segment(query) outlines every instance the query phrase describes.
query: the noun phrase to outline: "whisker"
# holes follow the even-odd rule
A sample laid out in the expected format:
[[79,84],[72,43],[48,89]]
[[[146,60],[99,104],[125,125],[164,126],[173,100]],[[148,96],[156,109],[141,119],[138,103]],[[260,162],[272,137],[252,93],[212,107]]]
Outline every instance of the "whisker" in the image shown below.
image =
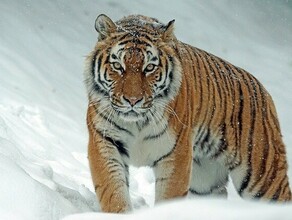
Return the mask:
[[[151,110],[149,111],[151,118],[152,118],[154,122],[156,122],[154,115],[154,114]],[[160,138],[158,138],[161,146],[162,144],[163,146],[162,139]],[[154,127],[155,125],[158,129],[158,125],[161,125],[159,123],[154,123]],[[154,129],[155,133],[158,133],[155,131]],[[156,148],[157,150],[158,152],[158,148]],[[163,130],[163,127],[162,128]]]
[[164,103],[160,103],[158,100],[155,104],[159,106],[160,107],[164,108],[167,112],[175,116],[180,123],[186,127],[188,127],[187,125],[182,122],[173,108],[168,105]]
[[[159,125],[160,125],[162,129],[166,128],[164,127],[169,125],[166,124],[168,123],[166,118],[163,117],[163,114],[161,118],[160,117],[158,114],[158,111],[154,111],[156,112],[152,112],[150,113],[154,116],[152,117],[155,117],[158,123],[156,124]],[[168,137],[168,140],[171,141],[169,132],[166,130],[166,133]],[[164,123],[164,124],[161,123],[165,122]]]

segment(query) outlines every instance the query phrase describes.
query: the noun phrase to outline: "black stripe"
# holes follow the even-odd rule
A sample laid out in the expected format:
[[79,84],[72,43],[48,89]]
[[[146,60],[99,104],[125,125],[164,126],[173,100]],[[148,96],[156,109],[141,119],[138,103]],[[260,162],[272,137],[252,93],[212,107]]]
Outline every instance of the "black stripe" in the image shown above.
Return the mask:
[[109,96],[109,93],[103,89],[101,89],[99,85],[95,83],[94,82],[93,88],[95,92],[103,94],[105,96]]
[[118,58],[115,54],[111,54],[112,59],[113,59],[117,60]]
[[[162,72],[159,72],[159,73],[158,77],[155,78],[157,82],[161,81],[162,77]],[[157,83],[154,84],[157,85]]]
[[[115,167],[122,168],[124,168],[124,164],[119,161],[118,159],[114,158],[109,158],[108,160],[107,158],[106,164],[109,169],[111,169]],[[116,172],[116,170],[111,170],[111,172]],[[110,140],[107,140],[107,137],[106,140],[108,141]]]
[[101,66],[103,57],[103,55],[101,54],[98,59],[97,65],[98,63],[97,68],[97,73],[100,73]]
[[100,71],[102,63],[103,55],[100,55],[99,59],[98,57],[97,66],[97,73],[96,77],[97,75],[97,80],[99,84],[103,87],[103,89],[99,87],[98,88],[97,92],[98,91],[103,90],[107,93],[108,91],[106,90],[108,90],[106,86],[103,84],[107,84],[105,82],[101,80],[100,75],[101,75]]
[[162,92],[166,87],[167,89],[166,81],[168,77],[168,73],[165,73],[165,77],[163,82],[162,85],[161,85],[157,88],[160,89]]
[[197,139],[198,140],[194,143],[194,147],[200,143],[201,141],[201,139],[204,133],[204,128],[203,130],[202,125],[200,125],[198,131],[196,135],[195,140]]
[[[226,62],[225,62],[221,59],[215,56],[211,56],[211,59],[215,64],[217,68],[220,72],[223,77],[224,75],[225,83],[226,87],[228,91],[228,96],[231,96],[231,99],[234,104],[235,102],[235,92],[234,81],[231,77],[233,74],[230,68],[227,64]],[[235,109],[234,105],[230,105],[228,106],[232,108],[231,110],[232,114],[230,117],[230,124],[232,128],[234,128],[234,124],[232,119],[233,117],[234,107]]]
[[[201,111],[203,107],[203,87],[202,83],[203,85],[203,80],[202,73],[206,73],[205,74],[206,79],[208,79],[207,72],[208,74],[209,70],[206,65],[202,56],[201,57],[201,53],[199,53],[195,54],[199,57],[199,59],[201,62],[203,66],[203,70],[199,73],[200,80],[199,78],[200,84],[200,103],[199,108],[197,113],[201,115],[202,114],[204,114],[204,117],[202,123],[204,123],[207,117],[208,113],[208,111]],[[208,100],[210,95],[208,91]],[[208,89],[209,91],[209,87],[208,85]],[[207,108],[209,111],[208,107],[207,105]],[[209,83],[209,80],[208,81]],[[205,103],[205,100],[204,101]]]
[[[231,105],[232,111],[230,118],[230,124],[232,128],[240,127],[239,128],[239,129],[234,130],[236,131],[235,140],[237,148],[234,155],[233,156],[233,160],[229,163],[228,168],[229,166],[229,170],[231,170],[235,168],[241,164],[241,154],[239,149],[238,148],[241,144],[241,138],[242,124],[243,100],[243,94],[240,81],[238,81],[238,78],[236,74],[228,63],[222,59],[218,57],[214,56],[215,57],[211,57],[215,64],[220,67],[221,73],[227,80],[227,87],[229,90],[229,95],[233,96],[231,97],[232,103],[236,103],[239,101],[238,108],[237,112],[235,114],[235,105]],[[236,98],[236,91],[239,91],[239,99],[238,101]],[[238,160],[238,154],[240,158]]]
[[[169,65],[166,59],[165,66],[165,72],[168,73],[169,69]],[[160,60],[160,62],[161,62],[161,61]],[[173,64],[173,63],[172,62],[172,64]]]
[[[198,62],[197,59],[195,55],[196,51],[195,52],[194,48],[188,48],[187,52],[189,56],[188,59],[189,60],[191,60],[191,64],[193,65],[189,66],[192,68],[191,72],[193,72],[194,80],[195,84],[197,82],[197,78],[196,74],[198,73],[196,73],[195,62],[198,66]],[[196,60],[194,59],[195,57],[196,59]]]
[[[89,82],[93,84],[93,89],[95,92],[103,94],[104,96],[108,96],[108,91],[103,89],[99,86],[95,80],[92,81],[94,82]],[[95,78],[96,61],[97,57],[97,56],[100,51],[96,51],[96,52],[93,57],[92,64],[92,69],[91,73],[93,78]],[[101,71],[100,70],[101,62],[101,58],[100,60],[99,58],[98,63],[97,69],[98,68],[97,72]],[[102,58],[102,55],[101,56]]]
[[[173,71],[170,71],[169,74],[169,85],[172,84],[173,80]],[[173,70],[173,69],[172,68],[172,70]]]
[[[224,67],[228,74],[228,79],[229,83],[231,86],[231,90],[232,90],[230,94],[232,97],[232,103],[236,103],[236,89],[235,84],[237,84],[237,78],[230,67],[225,61],[219,58],[216,59],[219,59],[219,63],[224,66]],[[233,119],[234,117],[234,111],[235,107],[236,106],[232,105],[232,113],[230,122],[232,127],[234,128],[237,125],[235,124]],[[238,152],[237,150],[236,153]]]
[[[162,92],[164,89],[164,95],[167,96],[169,92],[167,89],[168,88],[169,88],[173,80],[173,74],[174,64],[172,59],[169,59],[169,61],[172,65],[170,66],[172,67],[170,71],[168,73],[169,68],[168,63],[166,60],[165,73],[165,78],[162,84],[157,88],[160,89]],[[168,79],[169,76],[170,80],[170,81],[168,85],[166,85],[166,83]],[[160,79],[161,81],[161,78]]]
[[166,127],[161,131],[158,133],[154,135],[149,135],[145,137],[144,138],[143,140],[145,141],[159,138],[160,137],[167,131],[168,126],[164,126]]
[[[273,182],[274,178],[276,178],[277,169],[273,169],[273,172],[271,178],[267,177],[268,181],[269,182],[265,182],[264,184],[258,192],[253,196],[255,199],[259,199],[263,197],[269,189],[271,186]],[[284,176],[284,177],[280,182],[277,190],[274,194],[271,199],[271,201],[276,200],[277,200],[280,195],[280,194],[283,189],[282,185],[285,180],[286,180],[286,176]],[[286,186],[289,187],[289,185],[287,182]]]
[[118,129],[118,130],[123,131],[132,136],[135,136],[130,131],[124,128],[123,128],[118,125],[113,121],[102,113],[98,114],[105,120],[107,121],[112,125]]
[[[267,169],[268,163],[271,163],[267,159],[269,155],[269,139],[268,130],[266,122],[267,119],[264,112],[262,111],[261,110],[262,116],[262,120],[263,132],[264,138],[260,140],[263,142],[261,143],[263,154],[259,171],[260,175],[258,179],[253,185],[254,186],[258,184],[263,178],[266,178],[266,175],[263,174],[265,174]],[[263,108],[266,108],[266,103],[260,89],[259,97],[261,97],[262,103]],[[260,110],[259,108],[258,110]]]
[[141,36],[147,39],[149,41],[155,43],[157,40],[148,36],[147,32],[143,32],[145,33]]
[[[208,68],[205,66],[205,68],[209,71],[206,71],[206,75],[207,87],[207,91],[208,97],[206,101],[205,99],[205,103],[207,100],[207,109],[205,117],[203,121],[203,123],[204,123],[208,116],[209,114],[210,116],[209,110],[211,109],[212,112],[212,108],[211,105],[213,104],[210,104],[211,100],[210,95],[211,97],[210,88],[210,80],[209,75],[211,66],[210,65],[208,61],[208,54],[203,54],[205,59],[202,60],[206,60],[207,64],[208,64]],[[207,123],[209,126],[211,121],[211,120],[215,117],[210,117],[208,122]],[[205,65],[205,61],[204,64]],[[209,132],[208,130],[207,132]]]
[[[234,126],[236,133],[236,144],[237,148],[236,153],[234,159],[235,163],[230,166],[230,170],[234,169],[235,168],[240,165],[241,165],[242,161],[242,157],[241,152],[239,149],[241,146],[241,142],[242,126],[242,122],[243,104],[243,98],[241,98],[243,95],[242,89],[240,83],[241,85],[241,82],[237,82],[239,83],[236,83],[239,93],[239,99],[238,110],[235,114],[233,110],[233,114],[234,114],[232,117],[234,122]],[[234,94],[234,98],[233,103],[236,103],[236,98]],[[239,154],[239,159],[237,159],[237,158]],[[234,89],[235,91],[235,88]]]
[[[240,138],[239,134],[238,129],[234,129],[238,126],[238,122],[236,121],[235,120],[239,111],[235,112],[236,107],[235,103],[237,103],[236,96],[237,87],[237,81],[238,81],[237,77],[230,67],[227,62],[222,59],[218,57],[214,56],[213,58],[215,63],[219,66],[222,75],[226,78],[227,86],[229,93],[227,93],[231,96],[231,100],[229,99],[232,104],[228,106],[231,107],[230,124],[231,128],[236,130],[235,131],[236,133],[235,137],[235,141],[237,149],[233,155],[231,156],[234,157],[230,161],[227,166],[228,166],[229,170],[233,170],[233,169],[241,164],[241,158],[239,159],[236,157],[241,157],[240,150],[239,151],[240,142]],[[241,89],[240,86],[239,84],[239,88]]]
[[[221,123],[226,120],[226,116],[227,110],[226,112],[227,106],[227,102],[228,92],[225,90],[229,88],[228,87],[226,80],[226,78],[222,75],[222,71],[220,67],[221,66],[216,65],[216,63],[213,58],[213,55],[210,54],[204,51],[202,51],[206,58],[206,60],[209,66],[209,69],[214,73],[213,76],[215,77],[215,81],[217,86],[220,99],[220,110],[223,114]],[[216,68],[214,69],[209,61],[210,58],[213,64],[214,64]],[[222,83],[218,83],[218,79],[216,75],[219,75],[220,81]],[[221,86],[223,86],[221,91],[220,85]],[[223,99],[224,97],[224,102],[222,101]]]
[[101,51],[97,50],[94,55],[92,61],[92,68],[91,72],[93,79],[95,75],[96,62],[97,56],[97,54]]
[[248,160],[247,164],[248,166],[247,173],[243,181],[239,190],[239,193],[241,197],[243,192],[246,189],[251,179],[252,169],[251,165],[252,161],[253,142],[253,138],[252,138],[254,133],[255,121],[256,112],[255,111],[255,105],[253,97],[253,93],[246,78],[245,77],[248,73],[241,71],[242,70],[238,68],[234,66],[234,67],[241,75],[243,80],[249,91],[250,100],[251,118],[249,131],[248,144]]
[[203,192],[199,192],[194,189],[190,188],[189,187],[189,192],[190,192],[195,195],[203,196],[207,195],[212,194],[214,190],[219,189],[222,187],[224,187],[228,181],[228,176],[222,181],[224,182],[219,182],[210,187],[211,188],[207,191]]
[[105,69],[103,76],[104,74],[104,79],[108,82],[104,82],[108,85],[106,86],[109,86],[113,83],[110,83],[114,81],[110,79],[108,73],[108,69]]
[[161,178],[156,178],[156,182],[155,180],[156,183],[159,182],[168,180],[170,178],[163,177]]
[[151,167],[155,167],[159,162],[171,155],[174,151],[176,147],[175,145],[171,150],[171,151],[164,155],[159,158],[160,159],[155,160],[151,166]]
[[196,165],[201,166],[201,162],[199,158],[193,158],[193,163],[198,164]]
[[[162,156],[158,159],[155,161],[153,163],[151,167],[155,167],[160,161],[166,158],[171,155],[174,151],[177,145],[177,143],[179,139],[176,139],[176,141],[172,149],[166,154]],[[177,136],[177,137],[181,137],[182,131],[183,133],[184,129],[183,126],[180,131]]]
[[[199,118],[200,112],[201,114],[203,100],[203,96],[202,83],[202,79],[201,72],[202,72],[199,62],[199,60],[201,60],[199,55],[197,54],[199,53],[194,53],[194,54],[196,58],[196,64],[197,64],[196,66],[198,69],[199,70],[194,72],[197,73],[198,77],[198,81],[197,81],[200,88],[199,95],[200,99],[199,100],[198,106],[199,106],[198,112],[197,110],[195,118]],[[196,68],[193,69],[197,70]]]
[[163,91],[164,96],[168,96],[168,95],[170,91],[168,88],[170,87],[171,81],[167,86],[166,82],[169,76],[171,75],[172,76],[173,74],[171,70],[170,73],[165,73],[166,75],[163,83],[158,88],[162,93]]
[[[162,39],[157,31],[158,30],[145,29],[144,27],[138,26],[137,26],[131,22],[127,24],[124,24],[123,26],[123,30],[125,30],[130,33],[129,34],[130,36],[128,37],[137,38],[143,38],[143,37],[152,42],[157,42],[157,38]],[[153,37],[151,37],[147,36],[149,35]]]
[[[216,115],[215,114],[216,106],[216,98],[215,93],[216,87],[215,89],[214,81],[209,79],[211,78],[210,73],[209,71],[208,83],[209,85],[209,81],[211,82],[212,90],[211,90],[212,92],[210,92],[212,99],[211,105],[207,108],[210,109],[211,109],[211,114],[210,112],[211,117],[209,123],[211,125],[213,119],[217,118],[212,116]],[[209,152],[211,149],[212,144],[210,144],[208,148],[209,148],[207,152]],[[210,63],[207,60],[208,64]]]
[[126,33],[126,34],[120,37],[117,41],[117,42],[121,42],[122,41],[126,38],[132,36],[130,33]]
[[111,189],[107,187],[103,187],[103,190],[97,194],[99,194],[99,201],[102,201],[105,194],[106,190]]
[[115,140],[108,136],[104,136],[102,137],[116,147],[120,154],[125,156],[129,157],[129,153],[123,142],[119,141],[120,140]]
[[215,154],[210,157],[213,159],[217,159],[221,154],[225,152],[228,146],[227,140],[226,137],[226,125],[224,122],[220,127],[221,138],[220,141],[217,152],[215,152]]
[[119,43],[118,45],[121,46],[126,44],[129,43],[144,45],[148,47],[150,47],[152,46],[148,43],[137,38],[131,38],[133,39],[129,39]]
[[275,176],[276,176],[277,170],[276,168],[272,166],[268,172],[263,183],[262,184],[261,188],[258,191],[254,197],[255,198],[260,198],[264,195],[271,185],[273,180],[274,180]]
[[[241,145],[241,138],[242,122],[241,124],[243,109],[243,98],[240,98],[244,95],[243,94],[240,81],[234,80],[232,77],[231,81],[232,89],[233,90],[232,95],[232,103],[234,104],[232,108],[232,111],[230,119],[230,123],[235,133],[234,138],[235,136],[235,142],[236,148],[235,153],[233,156],[233,160],[231,161],[230,162],[228,166],[230,171],[231,171],[237,167],[242,164],[242,158],[240,149]],[[227,70],[229,74],[234,76],[235,74],[226,62],[222,61],[224,66]],[[239,100],[237,100],[236,95],[236,91],[240,92],[239,93]]]
[[238,84],[239,86],[239,106],[238,117],[237,121],[239,129],[238,128],[239,132],[239,136],[241,137],[242,133],[242,123],[243,125],[242,121],[244,104],[244,100],[242,88],[240,83]]
[[126,184],[128,188],[130,184],[129,183],[129,167],[126,163],[124,166],[125,167],[126,179]]
[[[123,164],[115,158],[110,158],[107,162],[107,166],[112,166],[108,168],[111,168],[116,167],[120,168],[124,168],[124,164]],[[110,188],[106,187],[102,187],[102,191],[99,194],[100,201],[102,201],[106,191]],[[111,178],[115,177],[114,176],[113,174],[115,174],[119,172],[118,170],[111,170],[109,171],[110,177]],[[95,185],[94,188],[96,192],[99,186]],[[123,183],[128,184],[123,180],[120,181],[125,182]]]
[[[215,108],[216,108],[215,103],[215,97],[214,92],[215,94],[215,89],[214,80],[209,80],[214,76],[215,77],[215,81],[217,85],[218,89],[218,91],[220,94],[220,90],[218,86],[219,86],[217,80],[216,73],[218,70],[215,73],[215,71],[209,61],[210,55],[211,54],[206,53],[203,51],[201,51],[203,56],[203,58],[201,58],[204,65],[204,67],[206,71],[207,88],[208,90],[207,92],[208,96],[208,100],[207,110],[205,116],[203,120],[203,123],[208,124],[209,126],[212,124],[212,120],[213,120],[217,117],[210,117],[208,118],[209,115],[214,116]],[[211,83],[213,91],[211,94],[210,89],[210,81],[211,81]],[[211,149],[211,145],[209,145],[207,151],[208,153]],[[227,101],[225,97],[225,106],[227,105],[226,102]],[[225,115],[224,116],[221,120],[225,120]],[[223,112],[226,114],[225,112],[226,112],[224,108]],[[207,63],[207,66],[204,64]],[[218,96],[221,97],[221,94]],[[211,100],[211,96],[213,97]],[[213,74],[213,75],[211,74],[212,72]],[[213,96],[211,95],[212,93],[213,95]],[[205,120],[209,119],[208,120],[208,121]]]
[[190,188],[189,191],[190,192],[195,195],[201,196],[205,196],[210,194],[213,192],[211,190],[206,192],[199,192],[195,190]]
[[[256,197],[259,198],[261,197],[259,196],[263,196],[273,184],[277,176],[278,170],[279,169],[278,167],[279,159],[276,160],[276,162],[274,157],[273,160],[271,164],[275,164],[272,166],[271,166],[265,179],[265,181],[262,185],[261,189],[259,191],[260,193],[261,194]],[[284,177],[280,183],[278,187],[282,184],[286,177],[285,175]]]
[[144,120],[143,120],[136,122],[137,129],[140,131],[144,129],[146,125],[147,126],[150,122],[150,121],[148,117],[144,117],[146,114],[147,113],[141,113],[143,114]]
[[123,47],[119,49],[116,53],[118,55],[118,59],[121,60],[121,55],[123,54],[120,52],[125,50],[125,48]]
[[277,190],[272,197],[271,201],[278,201],[279,195],[280,197],[281,189],[282,188],[278,188]]
[[208,145],[205,144],[208,144],[210,136],[210,129],[205,129],[208,131],[204,132],[204,136],[200,144],[201,146],[201,150],[203,150],[203,147]]
[[[214,74],[216,69],[216,74],[217,72],[219,76],[221,81],[223,82],[224,88],[227,88],[228,89],[226,78],[225,76],[226,76],[222,68],[218,63],[216,60],[217,57],[204,51],[204,54],[206,54],[206,57],[210,59],[215,66],[215,69],[213,69],[212,67],[212,72],[213,70]],[[209,65],[210,67],[211,65],[208,59],[207,60],[207,61]]]
[[[242,158],[241,151],[238,149],[241,147],[241,143],[242,139],[241,140],[242,130],[242,122],[244,103],[243,93],[242,89],[241,82],[238,78],[237,72],[233,70],[232,65],[229,64],[222,60],[222,64],[224,65],[225,69],[228,69],[229,75],[233,75],[233,77],[231,77],[236,79],[231,81],[234,89],[233,90],[233,103],[238,103],[236,106],[238,106],[236,113],[235,111],[235,107],[233,109],[232,113],[231,120],[236,132],[235,139],[236,137],[236,144],[237,148],[236,152],[234,156],[234,161],[230,162],[229,169],[230,171],[242,164]],[[237,100],[236,97],[235,90],[239,92],[238,96]],[[235,84],[233,84],[234,81]],[[236,158],[239,157],[239,159]]]
[[[208,59],[209,57],[211,60],[211,55],[209,54],[207,54],[206,59],[207,64],[208,62],[208,66],[211,71],[211,73],[215,73],[214,74],[210,74],[209,72],[209,75],[211,78],[214,77],[213,83],[214,81],[216,85],[216,88],[218,91],[217,95],[218,93],[220,101],[220,106],[221,112],[223,108],[222,107],[223,103],[222,101],[223,97],[222,96],[223,92],[222,91],[223,89],[224,92],[224,88],[222,89],[221,90],[221,85],[223,84],[219,82],[219,79],[220,77],[221,82],[222,80],[220,76],[219,72],[214,70],[211,64]],[[206,53],[205,51],[201,51],[202,54]],[[218,73],[219,74],[219,78],[218,79],[217,75],[216,73]]]
[[243,191],[247,188],[249,182],[251,177],[251,170],[250,172],[248,169],[247,174],[243,180],[241,184],[240,189],[238,191],[240,196],[242,196]]

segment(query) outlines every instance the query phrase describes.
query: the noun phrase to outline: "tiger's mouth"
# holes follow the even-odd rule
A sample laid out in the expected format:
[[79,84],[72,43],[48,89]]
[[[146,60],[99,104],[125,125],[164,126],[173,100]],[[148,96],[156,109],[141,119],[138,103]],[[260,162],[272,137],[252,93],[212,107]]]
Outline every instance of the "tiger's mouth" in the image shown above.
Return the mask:
[[131,122],[135,121],[144,120],[148,111],[150,110],[150,107],[138,107],[132,106],[134,107],[126,106],[119,106],[113,103],[112,102],[112,107],[117,113],[120,118],[125,121]]
[[145,120],[146,113],[138,113],[132,110],[131,110],[127,112],[118,112],[118,116],[123,120],[127,122],[135,122],[143,120]]

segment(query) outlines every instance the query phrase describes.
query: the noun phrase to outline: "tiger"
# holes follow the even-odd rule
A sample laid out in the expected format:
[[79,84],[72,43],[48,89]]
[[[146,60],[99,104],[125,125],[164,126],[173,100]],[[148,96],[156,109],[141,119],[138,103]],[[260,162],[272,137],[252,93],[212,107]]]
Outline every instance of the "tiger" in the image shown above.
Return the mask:
[[88,149],[88,160],[95,192],[102,212],[127,213],[134,209],[129,193],[129,166],[141,167],[146,166],[152,168],[155,178],[155,203],[188,196],[199,197],[205,196],[227,198],[227,186],[229,176],[237,192],[244,199],[267,201],[284,202],[292,200],[287,171],[287,163],[286,152],[275,107],[271,96],[259,81],[247,71],[203,50],[179,41],[174,34],[174,19],[165,24],[154,18],[141,15],[129,15],[115,22],[102,13],[96,18],[95,27],[98,37],[95,47],[86,58],[84,75],[88,99],[87,122],[89,136]]

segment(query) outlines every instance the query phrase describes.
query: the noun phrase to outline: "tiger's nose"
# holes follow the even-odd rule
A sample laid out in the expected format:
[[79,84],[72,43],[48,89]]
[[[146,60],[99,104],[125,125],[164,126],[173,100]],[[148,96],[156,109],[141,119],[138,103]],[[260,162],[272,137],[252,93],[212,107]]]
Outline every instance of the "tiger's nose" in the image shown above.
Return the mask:
[[141,97],[133,96],[127,97],[129,96],[123,96],[123,97],[132,107],[137,104],[137,103],[143,99],[142,95]]

